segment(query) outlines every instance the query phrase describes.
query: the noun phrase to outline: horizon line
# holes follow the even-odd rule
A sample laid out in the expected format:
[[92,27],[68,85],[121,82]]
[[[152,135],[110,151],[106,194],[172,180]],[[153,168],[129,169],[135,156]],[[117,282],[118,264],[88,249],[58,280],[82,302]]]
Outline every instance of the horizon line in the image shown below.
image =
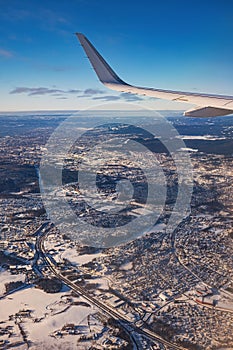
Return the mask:
[[[75,110],[71,109],[43,109],[39,110],[16,110],[14,111],[10,110],[0,111],[0,114],[9,113],[31,113],[54,112],[76,112],[87,111],[91,111],[92,109],[79,109]],[[168,111],[173,112],[182,112],[185,110],[183,109],[151,109],[151,108],[147,110],[163,112],[165,111],[168,112]],[[119,109],[112,110],[114,109],[93,109],[94,112],[95,111],[125,111],[123,110]],[[143,109],[138,109],[126,110],[129,111],[139,111],[144,109],[142,108]]]

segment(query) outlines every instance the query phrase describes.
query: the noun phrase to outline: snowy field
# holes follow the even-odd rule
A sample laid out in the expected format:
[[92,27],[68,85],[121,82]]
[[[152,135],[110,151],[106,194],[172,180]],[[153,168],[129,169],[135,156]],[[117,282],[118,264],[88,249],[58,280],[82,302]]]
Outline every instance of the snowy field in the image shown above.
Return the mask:
[[52,294],[45,293],[44,291],[32,287],[27,289],[15,292],[14,294],[0,300],[0,322],[2,322],[1,327],[13,324],[9,321],[9,317],[16,314],[21,310],[31,310],[31,317],[23,318],[21,319],[23,328],[26,332],[28,340],[32,341],[35,344],[42,343],[47,346],[43,348],[49,348],[47,344],[60,344],[69,340],[69,349],[75,348],[75,344],[71,345],[73,341],[77,342],[77,337],[67,336],[62,339],[56,339],[52,336],[54,332],[62,328],[64,325],[72,323],[79,327],[82,327],[82,332],[87,326],[87,317],[97,311],[92,307],[94,306],[72,305],[71,301],[86,302],[82,297],[71,297],[70,292],[63,292]]
[[[5,284],[11,282],[22,281],[23,283],[25,279],[25,275],[24,274],[12,275],[10,272],[6,271],[0,271],[0,298],[5,292]],[[0,311],[0,315],[1,317],[1,313]]]
[[104,255],[102,253],[88,254],[79,255],[77,252],[77,251],[74,247],[73,249],[69,249],[62,253],[61,256],[62,259],[66,259],[70,261],[73,265],[80,265],[85,264],[99,257]]

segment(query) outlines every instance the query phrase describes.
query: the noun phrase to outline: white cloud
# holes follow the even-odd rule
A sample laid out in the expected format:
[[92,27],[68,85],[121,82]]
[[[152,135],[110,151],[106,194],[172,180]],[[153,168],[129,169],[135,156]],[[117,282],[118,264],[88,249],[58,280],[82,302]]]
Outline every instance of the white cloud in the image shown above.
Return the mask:
[[0,49],[0,56],[5,58],[9,58],[13,57],[13,53],[8,50],[2,49]]

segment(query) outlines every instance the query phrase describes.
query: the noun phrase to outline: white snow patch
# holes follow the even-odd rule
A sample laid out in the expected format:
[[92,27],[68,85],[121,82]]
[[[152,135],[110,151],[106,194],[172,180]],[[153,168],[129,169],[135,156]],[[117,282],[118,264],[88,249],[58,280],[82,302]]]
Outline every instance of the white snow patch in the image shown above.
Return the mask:
[[180,135],[176,137],[179,138],[180,138],[184,140],[208,140],[212,141],[219,140],[225,140],[226,138],[227,137],[222,137],[210,135]]
[[99,257],[104,255],[102,253],[88,254],[79,255],[79,254],[75,248],[72,249],[69,249],[61,254],[61,258],[69,260],[72,264],[76,265],[80,265],[85,264]]
[[125,271],[130,270],[133,268],[133,263],[132,262],[128,262],[126,263],[121,265],[120,268],[122,270],[127,270]]
[[0,274],[0,296],[5,293],[5,283],[20,281],[25,281],[25,275],[23,274],[14,275],[7,271],[1,271]]

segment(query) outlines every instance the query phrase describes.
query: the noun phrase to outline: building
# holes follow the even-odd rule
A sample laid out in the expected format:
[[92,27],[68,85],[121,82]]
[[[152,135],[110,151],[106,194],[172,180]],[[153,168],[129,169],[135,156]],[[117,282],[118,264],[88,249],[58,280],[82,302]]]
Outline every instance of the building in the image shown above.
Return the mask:
[[3,251],[7,249],[8,247],[8,242],[6,241],[0,241],[0,251]]

